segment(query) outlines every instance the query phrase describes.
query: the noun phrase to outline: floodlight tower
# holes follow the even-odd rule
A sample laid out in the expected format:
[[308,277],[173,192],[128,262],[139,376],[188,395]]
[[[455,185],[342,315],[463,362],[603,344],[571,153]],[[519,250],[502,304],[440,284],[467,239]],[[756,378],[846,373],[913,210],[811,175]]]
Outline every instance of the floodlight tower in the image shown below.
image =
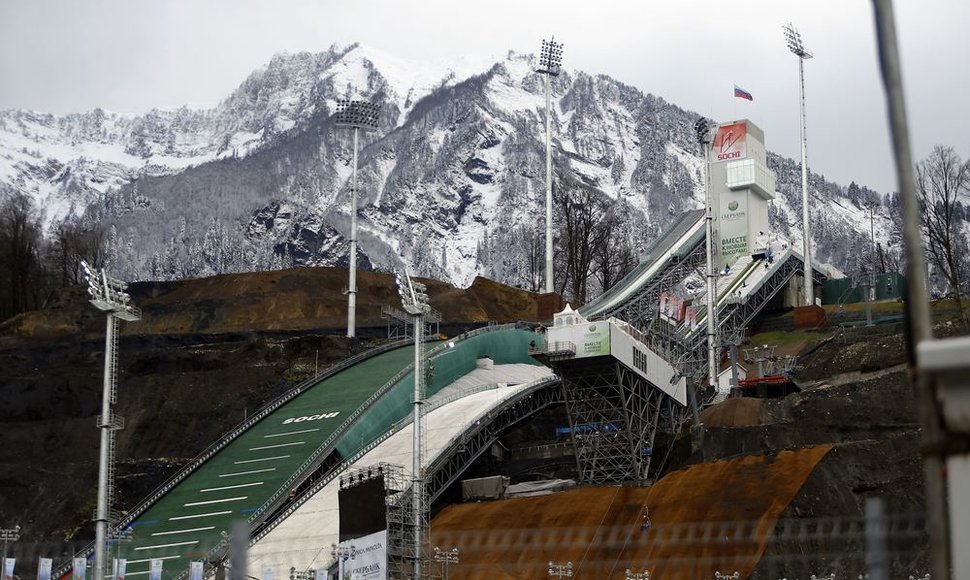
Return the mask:
[[113,488],[113,463],[114,431],[122,428],[123,423],[120,417],[113,417],[111,405],[116,402],[117,394],[116,376],[117,368],[117,349],[119,320],[136,321],[141,319],[141,310],[130,303],[130,296],[125,292],[127,284],[106,274],[103,268],[96,272],[83,260],[81,263],[91,297],[90,302],[99,309],[107,313],[102,409],[97,425],[101,429],[97,505],[95,520],[96,533],[94,571],[94,578],[104,579],[106,560],[106,547],[111,495]]
[[444,580],[448,580],[448,573],[449,565],[460,563],[459,550],[456,546],[449,550],[443,550],[436,545],[433,550],[433,558],[435,562],[443,563],[444,573]]
[[425,285],[414,281],[405,269],[404,275],[396,275],[398,288],[404,310],[414,317],[413,323],[415,344],[414,383],[412,438],[413,455],[412,470],[412,496],[414,519],[414,560],[413,579],[421,580],[422,546],[424,531],[423,503],[422,452],[423,427],[421,418],[424,387],[424,375],[422,367],[423,357],[423,338],[424,326],[422,318],[430,311],[430,307]]
[[805,48],[800,35],[790,21],[783,28],[789,50],[799,58],[800,128],[802,179],[803,225],[804,268],[805,282],[805,294],[806,304],[810,306],[815,305],[812,263],[812,247],[808,203],[808,196],[807,143],[804,80],[804,61],[813,57],[812,53]]
[[354,545],[347,546],[343,546],[332,544],[331,553],[331,557],[338,561],[338,572],[339,580],[344,580],[344,570],[346,560],[351,559],[351,560],[355,559],[356,551]]
[[359,132],[377,129],[378,124],[379,106],[368,101],[354,100],[338,100],[335,116],[337,127],[349,128],[353,129],[353,159],[350,214],[351,218],[350,247],[349,278],[348,293],[347,337],[354,338],[356,334],[356,323],[355,319],[357,284],[356,278],[357,230],[358,152]]
[[7,546],[9,541],[11,543],[20,540],[20,532],[21,528],[19,524],[11,528],[6,528],[0,529],[0,539],[3,543],[2,561],[5,562],[7,555]]
[[537,72],[544,75],[546,110],[546,160],[545,243],[545,292],[550,293],[554,292],[553,259],[552,208],[552,165],[551,142],[551,77],[560,75],[563,44],[555,42],[554,38],[548,41],[543,40]]
[[706,252],[706,285],[708,366],[709,386],[716,389],[718,385],[719,349],[717,338],[717,315],[715,307],[717,274],[715,270],[714,245],[713,208],[710,179],[710,155],[712,139],[711,134],[716,133],[717,126],[702,116],[694,125],[695,131],[704,156],[703,174],[703,180],[705,192]]
[[573,564],[570,560],[564,563],[549,561],[548,564],[548,577],[553,578],[571,578],[573,575]]

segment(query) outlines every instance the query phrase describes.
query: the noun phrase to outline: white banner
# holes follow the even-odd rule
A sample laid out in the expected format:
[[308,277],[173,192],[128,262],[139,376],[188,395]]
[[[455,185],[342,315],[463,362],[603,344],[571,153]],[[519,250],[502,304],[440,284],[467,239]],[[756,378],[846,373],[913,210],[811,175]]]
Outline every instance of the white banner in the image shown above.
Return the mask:
[[720,195],[720,205],[718,219],[718,225],[720,244],[718,251],[720,268],[732,265],[740,257],[749,253],[749,248],[747,236],[748,228],[747,194],[743,192],[725,192]]
[[50,580],[51,576],[52,568],[52,558],[45,558],[41,557],[39,560],[37,578],[37,580]]
[[14,571],[16,559],[14,558],[4,558],[4,569],[3,580],[12,580],[13,578]]
[[202,580],[203,574],[203,562],[199,561],[190,562],[189,576],[189,580]]
[[115,580],[124,580],[126,573],[126,568],[127,560],[123,558],[121,559],[115,559],[114,564],[113,576]]
[[87,563],[86,558],[73,558],[73,574],[72,576],[74,580],[84,580],[86,575],[86,565]]
[[343,576],[344,580],[387,580],[386,566],[387,558],[386,554],[387,534],[386,530],[362,537],[352,541],[343,542],[340,546],[354,546],[354,559],[346,560],[340,563],[344,572]]
[[151,559],[150,564],[149,576],[149,580],[161,580],[162,575],[163,561],[162,559]]

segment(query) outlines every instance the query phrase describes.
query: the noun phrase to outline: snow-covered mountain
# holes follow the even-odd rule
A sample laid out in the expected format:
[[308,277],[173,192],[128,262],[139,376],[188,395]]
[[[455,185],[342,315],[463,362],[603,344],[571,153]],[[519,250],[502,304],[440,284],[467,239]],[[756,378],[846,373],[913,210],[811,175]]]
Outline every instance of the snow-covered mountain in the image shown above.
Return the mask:
[[[544,222],[544,95],[534,56],[510,53],[501,59],[415,64],[357,44],[318,53],[281,54],[252,74],[216,108],[205,110],[181,109],[126,116],[99,110],[67,117],[23,111],[0,111],[0,191],[25,191],[34,197],[48,229],[65,219],[94,220],[109,227],[114,270],[127,279],[173,278],[305,264],[327,265],[347,263],[349,222],[350,132],[336,127],[331,117],[338,98],[364,98],[381,105],[379,130],[364,134],[360,156],[360,263],[387,270],[407,261],[418,273],[466,285],[481,274],[515,285],[526,284],[528,251]],[[554,160],[558,186],[585,188],[621,219],[624,238],[635,247],[647,245],[678,212],[701,206],[700,158],[691,127],[697,115],[611,78],[568,69],[553,79]],[[846,189],[812,175],[817,257],[845,269],[855,269],[868,236],[868,213]],[[795,237],[800,229],[800,171],[797,163],[771,154],[768,162],[778,174],[778,195],[770,217],[777,228]]]

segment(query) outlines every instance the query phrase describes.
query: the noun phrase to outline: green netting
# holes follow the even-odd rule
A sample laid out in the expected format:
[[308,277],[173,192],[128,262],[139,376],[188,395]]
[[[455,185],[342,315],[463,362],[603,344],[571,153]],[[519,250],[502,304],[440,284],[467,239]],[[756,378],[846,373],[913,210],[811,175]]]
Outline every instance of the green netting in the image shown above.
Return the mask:
[[823,304],[841,304],[861,302],[863,298],[861,288],[857,287],[853,288],[852,279],[848,278],[842,278],[840,279],[829,279],[824,283],[823,290]]
[[[488,356],[497,364],[525,363],[539,365],[528,353],[529,343],[534,340],[539,342],[542,337],[530,331],[515,329],[504,329],[486,333],[455,343],[455,348],[449,350],[433,359],[434,372],[426,390],[426,396],[430,397],[459,378],[475,369],[477,359]],[[350,457],[365,445],[380,436],[406,417],[412,410],[414,379],[413,372],[401,381],[366,413],[338,442],[337,448],[343,457]]]
[[897,299],[904,298],[906,290],[906,278],[895,272],[891,272],[877,276],[876,283],[876,300]]
[[[846,304],[864,302],[863,288],[859,284],[858,278],[842,278],[840,279],[827,279],[823,287],[823,304]],[[876,290],[876,300],[882,300],[902,298],[905,292],[905,278],[896,272],[891,272],[877,275],[875,280]]]
[[159,500],[133,522],[134,538],[121,547],[120,556],[128,558],[128,575],[147,574],[149,559],[164,558],[163,578],[171,578],[186,569],[188,560],[200,558],[221,539],[220,532],[228,530],[232,521],[246,519],[287,481],[289,476],[377,389],[413,360],[413,346],[406,346],[368,358],[319,382],[274,411],[240,435]]

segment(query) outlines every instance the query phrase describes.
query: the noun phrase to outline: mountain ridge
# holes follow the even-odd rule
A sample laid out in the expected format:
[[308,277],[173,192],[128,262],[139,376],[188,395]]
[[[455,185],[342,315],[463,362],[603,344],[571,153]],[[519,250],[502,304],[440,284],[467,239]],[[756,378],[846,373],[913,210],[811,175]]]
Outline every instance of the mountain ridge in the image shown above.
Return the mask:
[[[467,61],[460,67],[415,65],[356,43],[319,53],[280,53],[250,75],[214,109],[155,111],[131,118],[101,110],[65,117],[16,111],[0,111],[0,187],[32,193],[48,229],[63,219],[103,223],[109,230],[111,266],[128,280],[163,279],[304,265],[333,266],[348,262],[350,148],[346,132],[337,129],[330,117],[337,98],[366,98],[382,106],[379,128],[363,138],[360,154],[359,259],[377,269],[390,270],[407,262],[416,272],[464,286],[480,275],[521,287],[536,287],[528,254],[543,226],[544,154],[544,98],[532,55],[510,53],[491,65]],[[702,206],[699,153],[689,128],[696,115],[613,78],[568,69],[552,80],[556,186],[583,189],[604,211],[618,217],[617,243],[639,251],[679,212]],[[811,173],[811,185],[820,207],[813,208],[817,260],[853,270],[866,234],[861,207],[846,208],[846,189]],[[796,241],[801,208],[799,164],[772,154],[768,163],[780,175],[772,225]]]

